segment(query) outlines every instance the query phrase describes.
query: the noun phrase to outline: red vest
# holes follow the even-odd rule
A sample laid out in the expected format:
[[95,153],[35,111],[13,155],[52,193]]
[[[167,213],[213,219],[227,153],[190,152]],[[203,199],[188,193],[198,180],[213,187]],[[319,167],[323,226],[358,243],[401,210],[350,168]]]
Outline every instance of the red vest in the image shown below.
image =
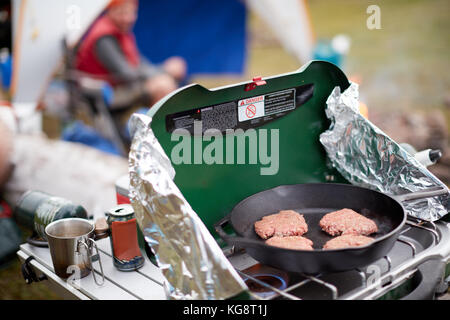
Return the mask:
[[98,39],[104,36],[111,35],[116,38],[126,58],[130,65],[135,66],[139,66],[139,54],[134,36],[131,32],[127,33],[121,32],[115,25],[109,17],[105,15],[96,21],[81,44],[78,51],[76,59],[76,68],[97,78],[100,78],[110,82],[110,83],[114,83],[107,69],[103,66],[101,61],[96,57],[95,50],[95,45]]

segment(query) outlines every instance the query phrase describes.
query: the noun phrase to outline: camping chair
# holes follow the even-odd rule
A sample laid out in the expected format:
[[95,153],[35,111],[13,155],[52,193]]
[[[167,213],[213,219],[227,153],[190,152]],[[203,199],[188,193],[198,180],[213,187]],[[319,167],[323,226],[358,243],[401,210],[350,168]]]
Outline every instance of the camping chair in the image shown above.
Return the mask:
[[92,77],[75,69],[75,60],[77,48],[72,49],[68,47],[66,40],[63,41],[64,63],[64,67],[63,76],[67,87],[69,99],[68,110],[73,121],[81,111],[91,121],[94,129],[103,137],[111,141],[117,147],[118,151],[122,156],[126,156],[129,142],[121,127],[119,119],[120,111],[110,110],[109,105],[111,104],[113,93],[112,89],[107,82]]

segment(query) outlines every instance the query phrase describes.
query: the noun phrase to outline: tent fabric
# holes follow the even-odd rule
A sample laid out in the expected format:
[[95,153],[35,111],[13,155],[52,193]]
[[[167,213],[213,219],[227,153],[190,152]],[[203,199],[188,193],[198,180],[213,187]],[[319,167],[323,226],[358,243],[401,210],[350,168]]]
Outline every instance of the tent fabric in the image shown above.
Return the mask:
[[9,90],[11,82],[12,66],[12,57],[8,55],[8,56],[3,59],[0,56],[0,78],[1,84],[4,90]]
[[[10,90],[13,104],[16,110],[25,105],[37,105],[63,56],[62,39],[66,39],[69,46],[73,46],[101,12],[107,4],[109,0],[45,0],[16,0],[12,2],[13,22],[13,71]],[[22,110],[18,112],[27,112],[27,110]]]
[[134,30],[136,35],[138,46],[142,54],[154,63],[160,63],[170,56],[182,56],[188,63],[188,75],[197,74],[240,74],[244,72],[246,56],[246,11],[245,2],[238,0],[217,0],[213,1],[203,0],[169,0],[139,1],[139,17]]
[[308,62],[312,57],[315,42],[313,29],[310,21],[308,7],[305,0],[245,0],[249,9],[257,14],[271,29],[274,34],[280,42],[284,49],[299,61],[304,64]]

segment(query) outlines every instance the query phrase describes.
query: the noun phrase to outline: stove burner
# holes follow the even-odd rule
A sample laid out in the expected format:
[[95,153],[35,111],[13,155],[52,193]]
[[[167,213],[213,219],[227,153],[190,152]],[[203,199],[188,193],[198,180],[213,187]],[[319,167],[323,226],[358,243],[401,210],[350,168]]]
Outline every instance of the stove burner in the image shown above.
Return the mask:
[[[280,290],[283,290],[287,288],[287,282],[281,277],[275,275],[267,274],[260,274],[258,275],[252,275],[252,277],[270,286]],[[248,285],[249,290],[262,297],[267,297],[276,293],[269,287],[267,287],[260,283],[252,279],[248,278],[243,280]]]
[[243,271],[244,274],[243,279],[250,291],[259,296],[265,298],[278,294],[273,289],[283,290],[287,288],[289,278],[287,273],[283,271],[259,264],[257,264]]

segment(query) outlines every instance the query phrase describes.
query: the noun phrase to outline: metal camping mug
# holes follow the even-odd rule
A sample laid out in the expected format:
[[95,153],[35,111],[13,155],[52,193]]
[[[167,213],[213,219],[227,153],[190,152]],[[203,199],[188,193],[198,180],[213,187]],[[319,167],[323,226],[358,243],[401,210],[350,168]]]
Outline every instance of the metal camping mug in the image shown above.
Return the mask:
[[[45,231],[47,237],[55,273],[60,277],[64,279],[70,278],[74,280],[80,279],[87,276],[93,269],[93,262],[98,260],[101,272],[102,279],[101,283],[97,281],[96,272],[92,272],[95,283],[100,286],[103,285],[105,278],[99,253],[95,240],[95,226],[86,219],[73,218],[69,218],[55,221],[46,226]],[[93,249],[95,249],[95,254],[93,254]]]

